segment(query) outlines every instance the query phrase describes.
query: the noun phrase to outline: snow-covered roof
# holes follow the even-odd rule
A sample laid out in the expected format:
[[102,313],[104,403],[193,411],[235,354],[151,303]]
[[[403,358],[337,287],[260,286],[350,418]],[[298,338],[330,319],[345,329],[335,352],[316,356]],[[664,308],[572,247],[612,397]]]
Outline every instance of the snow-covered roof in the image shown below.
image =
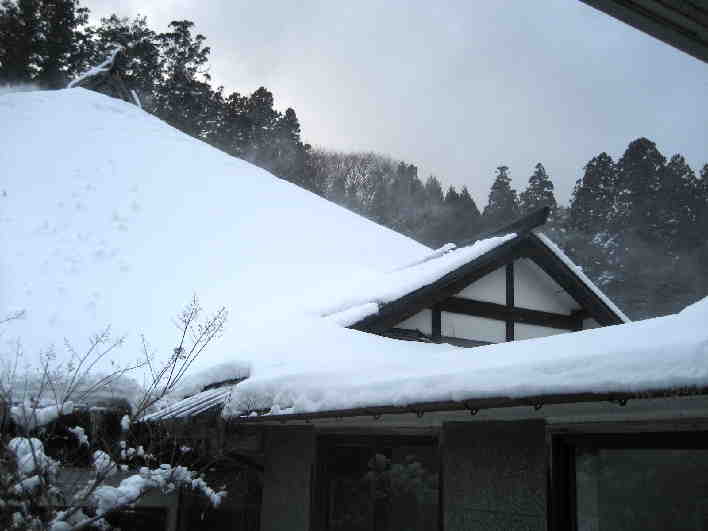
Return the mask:
[[27,310],[25,319],[5,324],[0,341],[2,359],[9,360],[15,339],[21,339],[26,358],[34,359],[53,345],[57,359],[67,358],[65,337],[79,353],[84,351],[91,336],[110,324],[114,336],[126,335],[126,342],[112,361],[133,362],[141,351],[141,333],[159,353],[170,354],[178,339],[173,319],[196,293],[207,312],[226,305],[230,316],[224,333],[193,366],[193,370],[206,370],[220,362],[243,360],[236,369],[253,360],[254,342],[277,331],[284,336],[319,317],[352,307],[345,299],[359,300],[356,288],[401,265],[421,260],[431,252],[427,247],[329,202],[248,163],[225,154],[178,131],[135,106],[88,90],[78,89],[13,93],[0,95],[0,167],[4,176],[0,185],[0,317],[19,309]]
[[[319,338],[311,346],[313,353],[280,363],[265,364],[247,380],[232,388],[225,412],[227,416],[246,416],[244,420],[253,420],[253,409],[266,413],[265,420],[274,415],[314,414],[321,413],[337,416],[338,412],[392,406],[402,412],[416,409],[422,403],[427,410],[436,410],[435,404],[466,403],[474,400],[592,394],[604,399],[609,394],[649,395],[653,392],[673,391],[706,393],[708,384],[708,297],[677,314],[625,324],[527,340],[476,347],[472,356],[469,350],[437,344],[403,342],[344,329],[331,329],[331,337]],[[327,358],[325,348],[335,342],[341,346],[336,357]]]
[[[127,340],[114,361],[130,363],[140,351],[142,334],[158,352],[170,354],[178,339],[172,319],[196,292],[206,310],[226,306],[230,313],[225,332],[196,360],[181,390],[182,396],[194,394],[210,384],[248,377],[237,392],[257,409],[290,408],[303,411],[329,407],[338,400],[312,398],[313,388],[290,384],[323,373],[359,386],[379,381],[365,367],[396,381],[414,372],[419,358],[444,365],[468,354],[445,345],[412,344],[346,329],[394,302],[507,245],[521,237],[513,232],[489,237],[458,249],[448,246],[435,251],[350,212],[247,163],[227,155],[176,130],[132,105],[81,89],[9,94],[0,97],[0,133],[7,143],[0,152],[0,164],[7,176],[0,191],[0,311],[26,310],[26,319],[8,324],[0,353],[10,353],[10,342],[20,338],[25,354],[33,356],[54,346],[56,357],[68,359],[65,338],[80,352],[91,336],[108,325]],[[549,248],[609,306],[611,302],[554,246]],[[387,400],[412,400],[403,387]],[[367,402],[354,392],[350,403]]]

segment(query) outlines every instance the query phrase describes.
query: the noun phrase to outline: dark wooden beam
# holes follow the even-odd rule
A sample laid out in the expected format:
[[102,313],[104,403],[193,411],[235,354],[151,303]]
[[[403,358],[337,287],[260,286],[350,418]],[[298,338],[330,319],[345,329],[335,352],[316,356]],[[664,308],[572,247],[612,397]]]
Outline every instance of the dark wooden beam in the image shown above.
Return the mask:
[[447,274],[437,281],[421,288],[382,306],[377,314],[369,316],[354,324],[350,328],[363,331],[378,333],[395,326],[399,323],[426,308],[430,308],[436,303],[461,291],[470,284],[501,267],[519,254],[518,250],[523,244],[523,238],[513,238],[491,251]]
[[432,307],[432,324],[431,322],[432,338],[435,340],[439,340],[442,334],[441,315],[441,310],[437,304]]
[[508,312],[506,320],[506,342],[513,341],[515,336],[514,325],[513,310],[515,306],[514,283],[514,262],[512,261],[506,265],[506,308]]
[[567,292],[572,296],[581,307],[588,311],[589,315],[604,326],[617,324],[621,324],[622,320],[588,287],[580,280],[578,276],[535,235],[531,234],[524,242],[523,255],[532,260]]
[[471,300],[455,297],[450,297],[439,304],[441,310],[447,312],[506,321],[510,320],[515,323],[520,323],[566,330],[576,330],[578,320],[574,316],[516,307],[509,307],[505,305],[482,301]]
[[550,208],[546,206],[538,209],[510,223],[492,230],[479,233],[472,238],[459,243],[459,247],[463,247],[467,245],[471,245],[477,241],[491,237],[514,233],[520,236],[530,233],[534,229],[545,224],[550,213]]

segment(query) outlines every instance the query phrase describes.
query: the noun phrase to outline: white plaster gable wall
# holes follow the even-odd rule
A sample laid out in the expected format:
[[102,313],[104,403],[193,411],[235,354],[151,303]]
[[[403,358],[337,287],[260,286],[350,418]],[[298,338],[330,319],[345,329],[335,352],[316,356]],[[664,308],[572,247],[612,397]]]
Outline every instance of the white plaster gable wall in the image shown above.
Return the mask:
[[567,330],[559,329],[541,326],[522,323],[514,323],[514,336],[515,340],[529,339],[554,335],[570,332]]
[[505,341],[506,337],[506,325],[504,321],[479,317],[463,315],[453,313],[441,312],[441,323],[442,335],[448,337],[452,337],[496,343]]
[[432,335],[432,313],[430,309],[425,309],[398,324],[395,328],[400,328],[410,330],[418,330],[427,335]]
[[581,308],[576,301],[556,282],[538,266],[532,261],[528,259],[515,260],[514,269],[515,282],[514,287],[515,306],[530,309],[563,314],[567,315]]
[[458,297],[474,300],[504,304],[506,303],[506,275],[505,268],[501,267],[479,279],[465,288],[456,295]]
[[[530,259],[519,259],[514,262],[514,290],[515,306],[523,308],[567,315],[580,309],[579,305],[562,287]],[[506,327],[503,321],[446,312],[441,313],[441,335],[448,337],[493,342],[502,342],[506,340]],[[455,295],[457,297],[500,304],[506,304],[506,269],[502,266],[468,286]],[[515,339],[519,340],[554,335],[569,332],[565,330],[520,323],[515,323]],[[432,313],[430,309],[426,309],[398,324],[397,328],[416,330],[428,335],[432,334]],[[593,319],[586,319],[583,323],[583,329],[596,328],[600,325]]]

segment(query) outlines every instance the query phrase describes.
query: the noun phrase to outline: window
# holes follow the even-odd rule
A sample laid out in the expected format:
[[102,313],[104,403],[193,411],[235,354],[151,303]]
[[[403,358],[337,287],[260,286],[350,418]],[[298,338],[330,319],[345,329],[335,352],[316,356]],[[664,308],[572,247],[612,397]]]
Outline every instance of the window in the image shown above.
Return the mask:
[[552,496],[554,529],[573,529],[579,531],[708,531],[708,433],[704,432],[674,433],[651,433],[624,435],[598,435],[558,437],[554,440],[552,467],[553,489]]
[[429,437],[322,437],[319,442],[317,490],[314,502],[318,511],[313,517],[322,531],[430,531],[438,529],[439,467],[437,440]]

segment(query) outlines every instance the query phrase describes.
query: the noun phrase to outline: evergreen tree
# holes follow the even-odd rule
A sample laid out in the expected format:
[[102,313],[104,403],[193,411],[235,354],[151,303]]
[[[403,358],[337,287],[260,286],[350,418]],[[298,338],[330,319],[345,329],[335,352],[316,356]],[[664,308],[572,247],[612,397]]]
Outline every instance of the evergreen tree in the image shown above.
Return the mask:
[[443,199],[443,193],[442,186],[440,182],[435,176],[431,175],[426,181],[425,186],[425,190],[427,201],[430,207],[437,207],[442,203]]
[[89,9],[80,6],[78,0],[41,0],[39,8],[39,12],[42,22],[40,32],[38,69],[37,80],[44,86],[51,88],[64,88],[68,81],[80,73],[86,65],[86,54],[81,45],[85,42],[81,29],[88,21]]
[[276,122],[273,136],[271,140],[271,155],[272,159],[269,163],[273,173],[277,176],[282,177],[306,189],[313,189],[312,183],[307,178],[305,174],[305,162],[306,152],[309,147],[303,144],[301,140],[300,125],[295,112],[292,108],[288,108],[284,114]]
[[19,0],[15,2],[11,0],[3,0],[0,6],[0,82],[7,83],[29,82],[33,79],[37,69],[37,48],[39,36],[40,17],[39,12],[39,0]]
[[131,20],[113,15],[102,19],[100,24],[92,33],[94,44],[90,64],[99,64],[106,55],[107,51],[115,44],[121,44],[124,48],[123,53],[119,54],[116,60],[116,67],[123,81],[129,89],[135,90],[139,97],[143,106],[147,110],[152,110],[157,89],[161,79],[161,60],[157,34],[148,26],[146,17],[139,16]]
[[489,195],[488,203],[484,210],[483,214],[485,226],[489,227],[493,227],[510,222],[517,218],[519,213],[518,199],[516,191],[511,186],[511,179],[508,174],[508,166],[499,166],[497,169],[497,174]]
[[248,160],[267,169],[271,169],[271,164],[275,157],[271,143],[280,115],[274,108],[274,95],[264,87],[260,87],[245,101],[245,116],[248,120],[249,136],[248,151],[245,155]]
[[453,186],[449,186],[448,190],[446,192],[444,199],[444,203],[449,206],[456,205],[459,201],[459,194]]
[[686,162],[683,156],[676,154],[670,160],[665,169],[664,176],[661,181],[656,200],[657,204],[657,216],[651,228],[667,249],[676,250],[690,247],[705,236],[702,230],[696,227],[697,216],[700,209],[700,201],[698,187],[698,181],[693,171]]
[[658,219],[658,202],[661,183],[665,171],[666,159],[658,150],[656,144],[645,138],[640,138],[631,142],[618,162],[617,185],[615,189],[615,210],[614,223],[619,228],[631,228],[640,232],[646,237],[650,235],[652,228],[656,226]]
[[209,112],[211,108],[212,90],[209,84],[210,78],[206,66],[211,48],[204,45],[206,39],[202,34],[192,35],[193,21],[174,21],[169,24],[170,31],[158,35],[158,42],[160,49],[160,71],[163,78],[157,88],[155,98],[155,112],[164,120],[186,133],[201,139],[208,128]]
[[530,178],[528,186],[526,190],[520,194],[520,210],[525,214],[545,206],[550,207],[552,211],[556,209],[557,205],[553,191],[555,187],[547,174],[544,165],[540,162],[536,164],[534,172]]
[[471,196],[467,187],[463,186],[460,192],[458,206],[455,218],[457,221],[457,228],[455,231],[456,242],[468,240],[480,232],[482,228],[481,221],[481,214],[474,200]]
[[608,154],[603,152],[589,161],[584,168],[584,176],[577,181],[572,195],[568,222],[571,228],[587,233],[605,230],[608,220],[611,216],[615,199],[616,173],[616,167],[614,162]]
[[459,195],[459,203],[467,220],[476,223],[478,222],[481,216],[480,212],[474,200],[471,196],[467,187],[464,184]]

